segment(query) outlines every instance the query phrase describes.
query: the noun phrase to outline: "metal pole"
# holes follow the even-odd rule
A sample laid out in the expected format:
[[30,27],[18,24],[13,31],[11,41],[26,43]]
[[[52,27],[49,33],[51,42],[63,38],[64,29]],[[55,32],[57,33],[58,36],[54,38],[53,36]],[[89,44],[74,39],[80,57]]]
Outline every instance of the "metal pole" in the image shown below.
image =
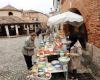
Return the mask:
[[70,9],[72,6],[72,0],[70,0]]

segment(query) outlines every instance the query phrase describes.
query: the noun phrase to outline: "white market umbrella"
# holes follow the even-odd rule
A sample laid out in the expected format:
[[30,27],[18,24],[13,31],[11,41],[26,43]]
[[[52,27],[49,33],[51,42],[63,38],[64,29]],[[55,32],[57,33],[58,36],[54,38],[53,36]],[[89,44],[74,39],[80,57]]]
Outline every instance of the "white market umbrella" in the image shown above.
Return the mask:
[[80,25],[83,23],[83,17],[82,16],[72,12],[68,11],[51,17],[49,18],[47,24],[48,26],[52,25],[56,25],[61,23],[68,22],[70,24],[75,25],[73,26]]

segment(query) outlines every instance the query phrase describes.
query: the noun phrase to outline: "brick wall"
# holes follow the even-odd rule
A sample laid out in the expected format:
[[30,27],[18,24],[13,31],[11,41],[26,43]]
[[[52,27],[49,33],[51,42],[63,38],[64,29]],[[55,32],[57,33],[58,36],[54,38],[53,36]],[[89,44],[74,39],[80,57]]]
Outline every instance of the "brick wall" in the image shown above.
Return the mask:
[[100,6],[99,8],[100,4],[100,0],[62,0],[61,4],[62,2],[60,9],[61,7],[61,12],[64,12],[68,10],[69,8],[70,10],[70,1],[72,1],[72,5],[71,8],[75,8],[80,11],[80,12],[84,18],[84,20],[88,34],[88,42],[93,44],[99,48],[100,48]]
[[[81,14],[83,16],[87,31],[88,39],[88,43],[90,44],[86,46],[88,47],[87,50],[83,55],[85,55],[84,61],[85,60],[87,64],[87,67],[88,65],[94,74],[98,74],[100,77],[100,0],[62,0],[61,5],[61,12],[64,12],[71,8],[76,8]],[[68,1],[72,1],[72,6],[69,5],[70,2]],[[85,57],[88,56],[87,58]],[[88,60],[91,59],[90,61]]]

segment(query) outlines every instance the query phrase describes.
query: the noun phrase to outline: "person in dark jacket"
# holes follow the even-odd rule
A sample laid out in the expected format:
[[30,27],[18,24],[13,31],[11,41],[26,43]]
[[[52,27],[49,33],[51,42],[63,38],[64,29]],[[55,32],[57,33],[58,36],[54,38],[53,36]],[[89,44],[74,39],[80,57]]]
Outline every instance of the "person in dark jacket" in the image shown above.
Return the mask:
[[71,42],[69,45],[68,49],[70,53],[70,51],[71,47],[77,42],[78,38],[78,34],[76,33],[69,35],[68,41],[69,39]]
[[36,31],[36,35],[39,36],[39,33],[40,35],[42,31],[40,27],[37,27]]
[[86,50],[86,39],[85,39],[83,34],[81,34],[77,28],[76,28],[75,32],[71,33],[69,36],[68,40],[72,41],[71,42],[68,49],[70,53],[70,51],[71,47],[78,41],[79,41],[82,47],[82,49]]

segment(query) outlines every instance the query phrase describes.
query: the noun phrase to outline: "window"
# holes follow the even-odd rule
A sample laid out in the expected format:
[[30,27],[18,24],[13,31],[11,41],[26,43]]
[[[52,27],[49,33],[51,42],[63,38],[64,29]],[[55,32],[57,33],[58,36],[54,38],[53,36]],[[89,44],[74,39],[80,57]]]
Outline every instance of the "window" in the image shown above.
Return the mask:
[[59,11],[60,4],[60,0],[54,0],[53,4],[54,6],[55,11]]
[[38,19],[39,18],[35,17],[31,20],[38,21]]
[[13,13],[11,12],[8,13],[9,16],[13,16]]
[[39,27],[38,23],[37,25],[36,23],[36,27]]
[[36,21],[38,21],[38,18],[36,18]]

